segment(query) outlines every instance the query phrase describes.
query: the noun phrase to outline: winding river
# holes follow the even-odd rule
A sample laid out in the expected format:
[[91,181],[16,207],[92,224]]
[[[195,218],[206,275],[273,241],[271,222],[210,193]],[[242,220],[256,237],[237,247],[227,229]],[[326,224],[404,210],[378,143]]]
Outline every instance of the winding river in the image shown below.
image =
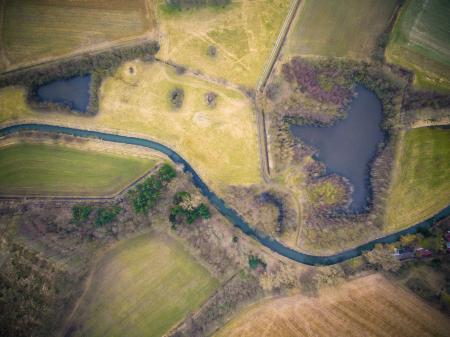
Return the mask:
[[371,250],[378,243],[391,243],[397,241],[401,236],[417,232],[419,229],[429,227],[436,222],[450,215],[450,206],[448,206],[432,217],[422,222],[401,231],[376,239],[354,248],[346,250],[334,255],[326,256],[309,255],[287,247],[278,241],[252,229],[236,211],[226,205],[224,201],[213,192],[209,188],[187,161],[174,151],[166,146],[150,140],[107,133],[43,124],[21,124],[7,127],[0,129],[0,135],[5,135],[27,130],[44,132],[59,133],[88,138],[96,138],[106,141],[146,147],[160,152],[168,156],[173,162],[183,165],[185,171],[192,175],[194,184],[219,212],[246,234],[254,238],[262,244],[277,253],[292,260],[309,265],[332,265],[361,255],[364,251]]

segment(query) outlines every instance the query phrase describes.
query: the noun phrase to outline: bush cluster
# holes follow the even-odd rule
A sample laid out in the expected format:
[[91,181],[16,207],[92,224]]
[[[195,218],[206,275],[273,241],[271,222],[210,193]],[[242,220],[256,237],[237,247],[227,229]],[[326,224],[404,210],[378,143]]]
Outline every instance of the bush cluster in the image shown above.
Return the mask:
[[196,204],[189,192],[182,191],[177,193],[174,197],[174,207],[170,208],[169,219],[173,227],[185,221],[189,224],[193,223],[198,219],[202,218],[205,219],[209,219],[211,216],[208,206],[203,203]]
[[158,171],[157,174],[153,175],[145,180],[143,183],[137,185],[135,189],[131,190],[129,193],[132,204],[134,209],[136,213],[147,213],[150,209],[154,207],[161,196],[161,191],[165,185],[171,181],[176,175],[176,172],[174,168],[168,164],[164,164]]

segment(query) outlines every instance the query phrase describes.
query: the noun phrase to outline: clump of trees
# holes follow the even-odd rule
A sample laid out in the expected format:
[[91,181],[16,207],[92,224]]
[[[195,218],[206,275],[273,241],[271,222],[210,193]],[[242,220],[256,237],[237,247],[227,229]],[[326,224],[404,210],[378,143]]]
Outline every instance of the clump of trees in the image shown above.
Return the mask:
[[201,202],[199,197],[194,197],[189,193],[185,191],[182,191],[175,194],[173,202],[174,202],[174,206],[170,209],[169,218],[173,228],[185,221],[189,224],[193,223],[197,220],[201,218],[205,219],[209,219],[211,216],[208,206]]
[[112,207],[103,208],[99,208],[97,211],[95,219],[95,225],[98,227],[108,224],[116,220],[117,216],[122,210],[122,208],[118,206],[110,206]]
[[147,213],[150,209],[154,207],[161,196],[161,192],[164,187],[172,180],[176,177],[176,172],[174,168],[168,164],[164,164],[158,171],[156,174],[148,178],[142,183],[137,185],[135,189],[129,191],[129,196],[135,212],[138,213]]
[[216,105],[217,98],[217,94],[214,92],[209,92],[204,95],[205,100],[206,104],[210,107],[215,107]]
[[80,224],[86,222],[88,219],[93,209],[92,206],[86,205],[76,205],[72,207],[72,222],[76,224]]
[[176,109],[182,108],[180,107],[182,106],[184,99],[184,89],[177,87],[173,89],[172,89],[169,94],[169,99],[172,106]]
[[256,255],[250,255],[248,258],[248,264],[250,268],[255,270],[257,269],[261,269],[265,270],[267,265],[265,261],[263,259]]
[[389,246],[384,245],[380,244],[376,244],[373,250],[364,253],[364,256],[368,263],[374,267],[379,270],[390,271],[394,272],[399,270],[401,266],[401,262],[393,256],[393,250],[389,248]]

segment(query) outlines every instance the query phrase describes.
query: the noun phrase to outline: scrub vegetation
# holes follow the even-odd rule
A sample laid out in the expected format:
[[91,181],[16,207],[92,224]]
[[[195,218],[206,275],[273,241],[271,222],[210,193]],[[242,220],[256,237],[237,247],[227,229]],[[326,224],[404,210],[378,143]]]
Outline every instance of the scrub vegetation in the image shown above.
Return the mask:
[[378,274],[354,280],[333,290],[323,291],[318,298],[310,298],[302,296],[294,296],[268,300],[245,309],[214,335],[218,337],[244,337],[263,336],[272,337],[282,336],[287,337],[314,336],[320,337],[325,336],[391,336],[396,335],[408,337],[431,336],[446,336],[450,327],[447,317],[416,297],[411,293],[393,284]]
[[350,0],[340,1],[318,0],[304,0],[300,6],[283,50],[284,57],[289,57],[294,55],[311,56],[346,57],[357,59],[369,59],[376,46],[379,36],[385,31],[394,12],[397,2],[396,0],[386,0],[382,1],[372,0]]
[[105,48],[111,46],[115,43],[129,41],[152,33],[156,25],[153,10],[152,1],[138,0],[123,1],[117,0],[108,1],[102,0],[87,1],[77,0],[46,0],[42,1],[24,0],[5,0],[2,33],[2,39],[5,53],[11,67],[23,64],[46,60],[73,53],[93,50],[97,47]]
[[434,89],[448,91],[450,90],[450,22],[448,18],[450,14],[450,2],[443,0],[407,0],[403,7],[392,32],[388,46],[386,50],[386,55],[388,62],[396,63],[415,72],[415,84],[424,89]]
[[185,315],[199,307],[218,286],[218,282],[200,265],[193,258],[178,242],[163,234],[152,233],[139,236],[133,239],[120,243],[105,255],[96,265],[91,284],[77,311],[74,326],[74,336],[132,336],[162,336],[175,324],[183,319]]
[[450,201],[450,128],[429,128],[425,127],[410,130],[405,132],[398,148],[397,159],[392,184],[387,202],[386,219],[386,230],[394,230],[403,228],[426,219],[448,205]]
[[109,195],[119,192],[136,179],[144,174],[155,165],[155,161],[141,158],[127,157],[90,151],[84,151],[61,146],[41,144],[17,144],[0,148],[0,193],[4,195],[18,195],[93,196]]
[[270,0],[254,1],[250,0],[234,1],[225,6],[210,6],[203,8],[197,6],[181,11],[168,11],[166,0],[159,0],[158,5],[160,25],[164,38],[161,42],[161,50],[158,57],[196,69],[211,75],[219,77],[250,87],[255,86],[271,52],[288,10],[290,1],[282,0]]

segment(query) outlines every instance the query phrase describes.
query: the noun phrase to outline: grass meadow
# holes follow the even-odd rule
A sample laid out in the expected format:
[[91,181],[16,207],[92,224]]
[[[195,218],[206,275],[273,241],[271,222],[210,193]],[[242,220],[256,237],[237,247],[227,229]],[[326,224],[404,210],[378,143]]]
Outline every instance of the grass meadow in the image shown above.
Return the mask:
[[178,242],[166,235],[153,233],[139,236],[122,242],[110,251],[98,262],[91,279],[90,285],[81,301],[75,316],[75,321],[71,323],[78,328],[73,336],[104,336],[115,337],[162,336],[189,313],[197,309],[211,294],[218,285],[218,281],[211,276]]
[[413,294],[393,284],[380,275],[374,274],[363,278],[356,279],[336,289],[330,289],[322,293],[316,298],[312,297],[296,296],[275,299],[251,306],[239,314],[217,333],[214,337],[257,337],[261,336],[270,337],[297,337],[308,336],[323,337],[327,336],[342,337],[367,337],[371,336],[386,337],[396,336],[409,337],[446,337],[450,328],[450,321],[446,316],[418,298]]
[[433,89],[450,91],[450,20],[448,19],[450,15],[450,2],[445,0],[408,0],[404,5],[391,34],[390,41],[386,50],[386,57],[389,62],[397,63],[415,72],[415,84],[419,87],[426,89]]
[[[291,0],[233,0],[231,4],[223,8],[210,7],[186,10],[179,12],[167,12],[164,0],[158,0],[158,17],[162,34],[160,57],[197,69],[209,74],[250,87],[255,86],[272,50],[290,5]],[[217,51],[216,56],[208,56],[208,46],[214,46]]]
[[24,143],[0,147],[0,194],[7,195],[19,195],[92,196],[109,195],[118,192],[134,180],[141,176],[156,164],[154,160],[132,157],[128,158],[121,156],[91,151],[83,151],[62,146],[42,144],[28,144]]
[[285,58],[295,55],[310,56],[345,57],[356,59],[367,59],[371,56],[379,36],[386,28],[396,6],[396,0],[354,0],[336,1],[322,0],[303,0],[299,7],[299,11],[294,21],[282,52]]
[[404,134],[399,146],[397,156],[397,161],[394,171],[393,179],[387,202],[385,229],[389,231],[398,230],[419,222],[433,215],[450,203],[450,129],[424,127],[409,130]]
[[126,1],[116,0],[42,0],[38,1],[28,0],[4,0],[3,26],[1,28],[1,37],[7,59],[12,66],[37,60],[62,56],[74,52],[106,43],[125,39],[125,40],[151,32],[155,26],[154,13],[146,8],[151,6],[146,4],[146,0],[130,0]]
[[[100,91],[100,111],[95,117],[86,117],[63,114],[44,114],[33,111],[26,105],[24,89],[11,87],[0,90],[0,123],[15,122],[26,120],[68,125],[81,128],[98,129],[137,135],[154,139],[170,146],[180,153],[212,187],[221,188],[230,185],[246,185],[261,182],[255,113],[252,109],[250,102],[241,92],[227,89],[187,75],[179,75],[170,67],[157,63],[135,62],[125,63],[118,71],[116,75],[105,80]],[[170,91],[176,87],[182,88],[186,92],[181,109],[173,109],[168,98]],[[206,103],[204,95],[209,92],[215,92],[217,96],[216,104],[213,108]]]

